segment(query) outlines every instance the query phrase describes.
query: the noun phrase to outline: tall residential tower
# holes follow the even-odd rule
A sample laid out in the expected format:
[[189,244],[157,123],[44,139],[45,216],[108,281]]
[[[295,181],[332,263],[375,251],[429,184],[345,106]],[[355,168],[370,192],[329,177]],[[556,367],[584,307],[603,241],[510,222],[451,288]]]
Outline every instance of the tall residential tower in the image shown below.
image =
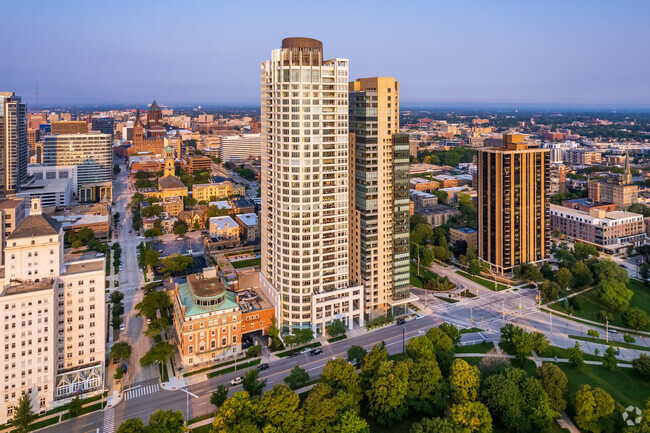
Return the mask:
[[22,103],[21,98],[16,96],[11,92],[0,92],[0,194],[14,194],[27,179],[27,167],[29,155],[27,124],[27,113],[26,104]]
[[323,334],[325,325],[335,319],[342,319],[348,327],[363,325],[363,287],[351,285],[348,273],[348,163],[349,153],[348,130],[348,59],[324,60],[322,42],[307,38],[288,38],[283,40],[281,48],[272,51],[271,59],[261,64],[262,171],[261,176],[262,205],[261,210],[262,266],[261,288],[274,303],[279,327],[287,331],[297,328],[309,328]]
[[393,77],[372,77],[349,82],[350,139],[349,179],[350,205],[350,275],[352,280],[365,287],[365,308],[366,318],[389,313],[395,313],[394,308],[409,302],[409,289],[409,138],[407,134],[399,134],[399,86]]
[[478,256],[485,263],[489,264],[492,271],[499,273],[510,273],[516,265],[526,263],[538,263],[548,259],[550,251],[549,176],[550,150],[530,146],[523,141],[523,136],[518,134],[504,134],[502,148],[486,148],[478,150],[478,201],[479,241]]

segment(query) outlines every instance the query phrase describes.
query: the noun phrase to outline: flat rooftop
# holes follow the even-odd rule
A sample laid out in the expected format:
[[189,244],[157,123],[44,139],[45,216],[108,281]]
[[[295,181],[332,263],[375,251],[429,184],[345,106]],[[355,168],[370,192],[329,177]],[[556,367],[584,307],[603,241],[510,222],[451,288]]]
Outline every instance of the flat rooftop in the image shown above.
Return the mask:
[[0,295],[1,296],[8,296],[24,294],[45,290],[53,289],[54,285],[54,279],[45,279],[37,282],[27,282],[15,285],[11,285],[4,288]]
[[465,226],[466,227],[461,227],[451,228],[451,230],[455,230],[466,234],[472,234],[477,233],[477,230],[473,228]]
[[70,275],[74,274],[104,270],[104,256],[99,258],[95,258],[83,260],[76,262],[65,263],[66,269],[64,275]]
[[243,214],[240,214],[235,217],[241,221],[241,222],[247,226],[252,226],[257,225],[258,221],[258,217],[257,214],[253,213],[247,213]]
[[250,289],[236,292],[236,299],[241,309],[242,313],[247,313],[253,311],[257,311],[265,309],[273,308],[273,306],[259,290]]

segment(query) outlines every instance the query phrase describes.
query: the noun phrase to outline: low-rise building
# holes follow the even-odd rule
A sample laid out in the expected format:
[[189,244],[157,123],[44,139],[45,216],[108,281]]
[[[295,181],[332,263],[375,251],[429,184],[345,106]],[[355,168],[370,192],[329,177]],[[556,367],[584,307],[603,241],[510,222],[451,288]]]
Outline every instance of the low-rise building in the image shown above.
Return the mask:
[[581,198],[577,199],[564,200],[560,203],[564,207],[570,208],[578,210],[585,212],[588,212],[592,209],[598,209],[603,210],[607,212],[616,211],[616,206],[612,203],[605,203],[593,202],[588,198]]
[[194,174],[203,171],[211,171],[212,160],[210,157],[203,155],[188,155],[183,158],[181,165],[183,169],[189,173]]
[[419,191],[431,191],[439,188],[439,182],[422,178],[415,177],[410,179],[410,188]]
[[436,195],[422,191],[414,190],[416,189],[411,189],[409,195],[410,193],[410,198],[414,204],[414,208],[423,208],[438,205],[438,200]]
[[645,235],[643,215],[622,211],[607,212],[601,209],[592,209],[588,212],[550,204],[551,226],[553,230],[559,230],[563,235],[595,246],[600,250],[610,253],[617,253],[630,246],[634,246],[645,242]]
[[228,202],[231,206],[234,214],[240,214],[251,213],[255,212],[255,207],[254,203],[247,198],[243,197],[235,197],[228,200]]
[[213,217],[209,218],[209,233],[211,237],[218,238],[229,241],[239,241],[240,227],[230,216],[222,216],[220,217]]
[[601,151],[592,150],[577,148],[579,149],[567,149],[564,154],[565,160],[569,162],[572,165],[589,165],[600,164],[602,160],[602,155]]
[[266,334],[272,322],[273,314],[273,307],[259,291],[254,290],[232,291],[226,280],[218,276],[216,267],[204,268],[202,273],[189,275],[186,283],[176,285],[171,294],[174,310],[174,327],[176,340],[183,364],[189,366],[220,360],[239,355],[242,351],[242,335],[254,332]]
[[552,195],[563,192],[567,192],[566,180],[566,176],[567,170],[565,164],[550,164],[549,169],[549,194]]
[[457,209],[448,206],[442,205],[437,205],[418,210],[416,213],[426,218],[428,223],[433,226],[438,226],[446,223],[453,218],[459,217],[463,214]]
[[454,245],[457,241],[465,241],[468,247],[468,249],[473,248],[476,250],[478,241],[478,233],[476,229],[469,227],[462,227],[450,228],[450,245]]
[[60,178],[62,179],[36,180],[24,186],[20,191],[15,194],[16,198],[25,200],[29,203],[32,198],[36,197],[40,198],[43,207],[65,207],[70,206],[73,199],[73,190],[72,179],[68,179]]
[[260,236],[259,223],[257,214],[253,213],[245,213],[243,214],[239,214],[235,216],[235,220],[239,225],[241,229],[241,240],[245,242],[256,242]]
[[110,231],[110,214],[104,204],[96,204],[92,205],[82,205],[55,211],[49,213],[50,216],[61,224],[64,232],[72,231],[77,232],[84,228],[88,228],[92,229],[95,237],[100,240],[108,240]]
[[243,196],[245,193],[245,186],[237,185],[229,181],[223,181],[223,182],[203,184],[195,184],[193,187],[193,198],[200,202],[203,201],[209,202],[233,196]]

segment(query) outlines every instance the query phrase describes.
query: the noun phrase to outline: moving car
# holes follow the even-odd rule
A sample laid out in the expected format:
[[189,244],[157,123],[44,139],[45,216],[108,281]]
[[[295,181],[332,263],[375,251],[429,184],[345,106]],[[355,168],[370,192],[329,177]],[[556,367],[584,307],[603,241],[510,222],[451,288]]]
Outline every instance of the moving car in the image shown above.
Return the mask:
[[317,348],[313,350],[312,349],[311,354],[310,352],[311,356],[314,356],[322,354],[322,350],[321,348]]
[[407,322],[406,321],[405,319],[399,319],[398,321],[397,319],[396,325],[403,325]]
[[269,367],[270,366],[266,363],[263,363],[257,366],[257,368],[258,371],[263,371],[268,369]]
[[230,381],[231,385],[238,385],[242,383],[243,379],[242,377],[237,377]]

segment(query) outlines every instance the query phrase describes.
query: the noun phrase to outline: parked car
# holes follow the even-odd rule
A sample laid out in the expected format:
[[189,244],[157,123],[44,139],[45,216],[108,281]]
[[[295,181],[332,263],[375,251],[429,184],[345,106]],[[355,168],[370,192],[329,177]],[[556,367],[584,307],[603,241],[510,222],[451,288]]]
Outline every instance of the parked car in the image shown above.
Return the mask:
[[120,325],[119,330],[122,331],[126,330],[125,329],[125,324],[123,323],[121,324]]
[[122,371],[125,375],[127,372],[127,364],[125,363],[122,363],[121,365]]
[[151,318],[147,318],[147,322],[146,320],[147,325],[151,324]]
[[258,371],[263,371],[268,369],[269,367],[270,366],[266,363],[263,363],[257,366],[257,368]]
[[312,356],[314,356],[322,354],[322,350],[321,348],[317,348],[313,350],[312,350],[310,354]]
[[416,319],[420,319],[424,318],[424,315],[420,314],[419,314],[414,318]]
[[300,351],[301,356],[302,355],[305,355],[311,352],[313,350],[310,348],[305,348]]
[[242,383],[243,379],[242,377],[237,377],[230,381],[231,385],[238,385]]
[[396,325],[404,325],[406,322],[406,320],[404,319],[400,319],[396,321]]
[[297,351],[293,351],[289,356],[291,358],[301,355],[301,353]]

